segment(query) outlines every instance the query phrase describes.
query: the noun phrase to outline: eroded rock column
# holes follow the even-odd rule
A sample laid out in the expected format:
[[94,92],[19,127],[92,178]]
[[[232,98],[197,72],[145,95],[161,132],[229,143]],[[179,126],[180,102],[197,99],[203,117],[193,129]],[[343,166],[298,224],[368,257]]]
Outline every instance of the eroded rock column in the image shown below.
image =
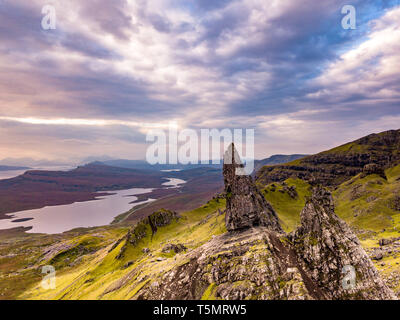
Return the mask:
[[251,177],[245,174],[242,163],[233,143],[229,147],[224,156],[224,160],[223,171],[226,196],[226,214],[225,223],[228,231],[233,231],[259,225],[265,226],[274,231],[281,232],[283,231],[281,227],[276,213],[256,187]]

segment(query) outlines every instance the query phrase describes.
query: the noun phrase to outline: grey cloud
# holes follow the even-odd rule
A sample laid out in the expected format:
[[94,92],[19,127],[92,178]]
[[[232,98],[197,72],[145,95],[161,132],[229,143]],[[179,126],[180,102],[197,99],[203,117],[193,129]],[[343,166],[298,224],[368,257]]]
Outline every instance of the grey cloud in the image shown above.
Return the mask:
[[[259,126],[263,116],[285,116],[316,124],[331,121],[340,122],[342,132],[351,131],[351,121],[370,121],[399,114],[399,79],[395,76],[370,85],[369,91],[341,90],[341,85],[330,81],[329,88],[333,93],[311,97],[310,95],[324,91],[324,85],[314,80],[324,74],[331,64],[340,61],[341,54],[364,41],[370,32],[369,20],[383,14],[383,9],[394,5],[389,1],[353,1],[359,13],[359,29],[353,32],[344,31],[341,27],[341,6],[348,3],[343,0],[288,2],[283,9],[267,19],[269,11],[261,12],[258,20],[252,16],[257,8],[251,5],[256,2],[236,1],[170,1],[164,2],[184,11],[191,18],[183,21],[172,20],[166,11],[154,10],[151,2],[137,1],[137,12],[128,12],[126,1],[91,0],[76,2],[76,11],[82,22],[91,26],[96,35],[112,36],[118,43],[112,47],[80,31],[58,29],[51,33],[40,30],[40,11],[34,3],[27,5],[20,1],[6,2],[7,6],[0,8],[0,57],[7,61],[22,61],[28,66],[22,71],[9,65],[0,76],[0,88],[5,94],[1,97],[0,114],[26,116],[117,119],[129,119],[152,122],[177,118],[189,119],[187,125],[197,127],[220,119],[223,127]],[[55,139],[112,139],[125,142],[138,142],[145,137],[122,126],[100,132],[95,128],[63,128],[63,132],[58,132],[56,127],[45,127],[47,134]],[[137,69],[130,73],[115,69],[116,62],[124,62],[124,54],[117,46],[140,42],[147,43],[168,62],[157,60],[158,56],[149,50],[146,63],[135,65]],[[377,98],[371,103],[370,91],[379,92],[383,89],[392,90],[391,99]],[[160,68],[182,72],[181,78],[172,76],[170,80],[163,78]],[[2,124],[3,130],[11,130],[16,137],[21,127]],[[45,137],[38,128],[31,126],[26,133]],[[301,114],[296,111],[325,109],[325,111]],[[58,50],[64,54],[63,61],[53,55]],[[82,55],[82,60],[68,58],[76,53]],[[369,61],[363,67],[369,71],[374,61]],[[320,132],[321,128],[312,127],[309,132]],[[359,78],[364,77],[360,67]],[[161,42],[168,36],[168,43]],[[380,56],[374,62],[380,64]],[[295,150],[304,153],[310,150]],[[379,14],[373,11],[379,7]]]

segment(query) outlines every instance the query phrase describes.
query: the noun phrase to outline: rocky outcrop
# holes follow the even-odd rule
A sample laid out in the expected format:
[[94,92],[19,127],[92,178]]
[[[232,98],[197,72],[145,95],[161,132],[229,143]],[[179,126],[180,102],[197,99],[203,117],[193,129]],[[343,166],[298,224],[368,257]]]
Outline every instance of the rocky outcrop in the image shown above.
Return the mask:
[[187,253],[179,258],[181,263],[160,274],[145,285],[134,298],[139,299],[198,299],[202,298],[233,299],[297,299],[305,300],[380,299],[396,299],[395,294],[389,289],[381,278],[371,260],[360,244],[358,239],[348,226],[334,213],[334,205],[331,193],[321,187],[315,187],[312,194],[301,213],[301,224],[295,231],[288,235],[283,232],[275,212],[255,186],[251,178],[243,173],[243,167],[232,143],[225,156],[223,168],[226,198],[226,227],[229,232],[214,238],[202,246]]
[[229,232],[214,238],[202,246],[187,253],[182,259],[183,263],[161,274],[144,286],[134,298],[139,299],[188,299],[213,298],[230,300],[235,299],[289,300],[364,299],[396,299],[394,293],[385,285],[371,261],[348,226],[335,215],[331,195],[325,189],[317,188],[303,210],[301,216],[301,226],[290,235],[275,231],[268,227],[252,227],[239,231]]
[[172,300],[212,298],[231,300],[246,299],[275,300],[287,299],[296,300],[317,299],[322,298],[317,288],[312,287],[312,283],[304,283],[301,271],[296,266],[296,261],[291,258],[275,233],[263,227],[249,228],[241,232],[232,232],[216,237],[201,247],[192,251],[184,257],[187,262],[174,268],[154,279],[139,292],[135,299],[163,299]]
[[400,195],[394,195],[394,197],[390,199],[389,203],[389,207],[394,210],[399,211],[400,211]]
[[386,179],[386,174],[385,176],[384,168],[379,165],[375,163],[371,163],[364,166],[363,171],[361,177],[363,177],[374,174],[378,175],[385,179]]
[[156,233],[158,228],[161,227],[168,225],[174,220],[178,220],[179,216],[176,212],[164,209],[161,209],[148,216],[148,223],[150,224],[152,231],[153,234]]
[[128,245],[136,246],[140,240],[147,236],[149,232],[149,226],[150,228],[152,236],[157,232],[158,228],[168,225],[174,221],[178,220],[180,217],[176,212],[164,209],[160,209],[152,214],[146,218],[141,220],[129,231],[125,237],[116,242],[114,246],[110,249],[113,250],[121,241],[125,240],[125,243],[122,247],[119,253],[116,257],[116,259],[120,259],[124,257],[125,252]]
[[395,299],[394,293],[384,284],[372,262],[360,244],[358,239],[345,222],[336,216],[332,197],[330,193],[322,188],[316,188],[311,198],[306,204],[301,214],[301,226],[289,236],[290,242],[300,264],[313,282],[322,289],[327,299]]
[[260,225],[265,226],[275,231],[280,232],[282,231],[277,215],[273,208],[265,199],[255,186],[251,177],[245,173],[239,156],[233,144],[231,144],[225,154],[224,159],[223,171],[226,197],[226,227],[228,231],[232,231]]
[[170,253],[172,251],[176,253],[180,253],[187,250],[187,248],[182,244],[175,244],[172,243],[165,245],[162,250],[163,253]]

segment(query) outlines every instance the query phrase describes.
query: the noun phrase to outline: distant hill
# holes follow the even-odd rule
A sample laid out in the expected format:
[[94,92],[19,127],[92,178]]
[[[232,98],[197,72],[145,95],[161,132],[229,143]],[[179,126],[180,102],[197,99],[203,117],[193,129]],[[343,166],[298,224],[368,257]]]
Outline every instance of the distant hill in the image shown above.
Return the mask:
[[386,169],[397,165],[400,161],[400,130],[391,130],[376,134],[372,134],[357,140],[318,154],[305,157],[282,165],[268,166],[262,167],[256,174],[259,183],[266,185],[272,182],[282,182],[289,178],[299,178],[314,184],[322,184],[326,186],[336,186],[346,181],[365,170],[372,174],[371,170],[381,174]]
[[37,167],[46,167],[67,166],[72,166],[71,162],[60,160],[52,160],[40,159],[40,160],[29,158],[5,158],[0,160],[0,166],[5,166],[24,167],[22,168],[30,167],[28,168]]
[[102,163],[110,166],[126,168],[134,169],[147,170],[155,170],[159,171],[162,170],[171,170],[175,169],[182,170],[192,169],[202,167],[209,167],[213,168],[218,169],[222,168],[222,164],[187,164],[189,165],[177,164],[174,165],[170,164],[160,164],[150,165],[147,161],[141,160],[134,160],[118,159],[116,160],[111,160],[101,161]]
[[266,165],[272,165],[283,164],[302,158],[306,157],[308,155],[301,154],[285,155],[281,155],[277,154],[279,155],[274,155],[268,158],[267,158],[260,160],[255,160],[255,167],[254,171],[256,172],[261,168]]

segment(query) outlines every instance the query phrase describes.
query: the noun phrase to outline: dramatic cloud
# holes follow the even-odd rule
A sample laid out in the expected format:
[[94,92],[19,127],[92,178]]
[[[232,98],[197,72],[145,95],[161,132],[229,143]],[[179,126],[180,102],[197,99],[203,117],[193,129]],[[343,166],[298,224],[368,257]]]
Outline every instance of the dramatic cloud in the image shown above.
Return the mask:
[[[1,0],[0,5],[0,157],[20,157],[71,158],[108,154],[115,157],[144,158],[146,130],[151,127],[165,127],[174,121],[182,128],[256,128],[256,156],[261,157],[276,153],[309,153],[318,151],[369,133],[398,127],[400,111],[400,9],[398,1],[382,0],[352,1],[357,11],[357,30],[343,30],[341,9],[348,1],[337,0],[315,1],[271,0],[222,1],[200,0],[89,0],[85,1]],[[57,30],[41,29],[42,7],[47,4],[55,5],[57,17]]]

